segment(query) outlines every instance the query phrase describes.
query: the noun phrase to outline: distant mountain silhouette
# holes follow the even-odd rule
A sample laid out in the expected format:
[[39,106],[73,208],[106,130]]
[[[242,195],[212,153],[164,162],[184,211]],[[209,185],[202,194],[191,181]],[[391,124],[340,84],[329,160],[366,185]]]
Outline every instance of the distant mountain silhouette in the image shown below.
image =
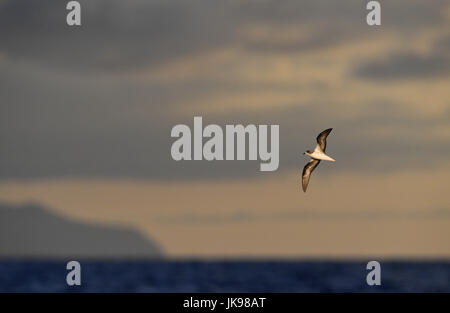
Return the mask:
[[149,240],[137,231],[126,227],[106,226],[98,224],[90,224],[72,220],[58,215],[37,205],[12,206],[0,203],[0,258],[72,258],[76,259],[89,258],[135,258],[162,257],[162,251],[157,244]]

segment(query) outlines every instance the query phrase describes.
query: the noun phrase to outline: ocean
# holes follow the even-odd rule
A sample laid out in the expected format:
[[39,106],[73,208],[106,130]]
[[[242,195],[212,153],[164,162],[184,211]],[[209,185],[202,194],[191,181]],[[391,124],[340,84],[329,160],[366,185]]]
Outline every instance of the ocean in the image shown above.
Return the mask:
[[114,292],[152,292],[209,292],[271,292],[304,293],[321,292],[328,293],[345,292],[450,292],[450,261],[381,261],[381,286],[369,286],[366,282],[366,275],[370,272],[366,268],[367,261],[211,261],[167,261],[163,260],[133,261],[80,261],[81,267],[81,286],[67,286],[66,276],[69,271],[66,267],[67,261],[0,261],[0,292],[14,293],[19,292]]

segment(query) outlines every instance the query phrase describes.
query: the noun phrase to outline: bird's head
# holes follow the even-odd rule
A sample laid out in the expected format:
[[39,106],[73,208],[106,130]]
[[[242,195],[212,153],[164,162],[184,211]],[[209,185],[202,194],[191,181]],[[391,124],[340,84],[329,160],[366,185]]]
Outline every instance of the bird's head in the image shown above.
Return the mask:
[[306,155],[310,154],[313,152],[309,150],[305,150],[307,151],[302,154]]

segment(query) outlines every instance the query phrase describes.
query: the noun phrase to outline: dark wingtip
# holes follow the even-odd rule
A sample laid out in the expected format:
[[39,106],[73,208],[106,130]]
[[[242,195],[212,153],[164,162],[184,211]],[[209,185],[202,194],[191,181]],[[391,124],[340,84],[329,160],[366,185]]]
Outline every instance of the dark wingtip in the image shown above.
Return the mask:
[[318,136],[325,134],[329,135],[328,134],[333,130],[333,128],[330,128],[323,130]]

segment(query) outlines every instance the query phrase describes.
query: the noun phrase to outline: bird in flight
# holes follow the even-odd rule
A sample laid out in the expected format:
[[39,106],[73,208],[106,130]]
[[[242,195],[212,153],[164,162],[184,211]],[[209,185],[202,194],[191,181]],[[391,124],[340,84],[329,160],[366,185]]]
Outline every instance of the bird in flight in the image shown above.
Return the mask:
[[306,152],[302,153],[311,157],[310,161],[307,163],[303,169],[302,176],[302,188],[305,193],[310,179],[310,176],[313,171],[318,165],[322,161],[320,160],[330,161],[334,162],[334,159],[325,154],[326,148],[326,139],[329,134],[332,130],[332,127],[323,131],[318,135],[316,139],[317,141],[317,145],[313,151],[307,150]]

